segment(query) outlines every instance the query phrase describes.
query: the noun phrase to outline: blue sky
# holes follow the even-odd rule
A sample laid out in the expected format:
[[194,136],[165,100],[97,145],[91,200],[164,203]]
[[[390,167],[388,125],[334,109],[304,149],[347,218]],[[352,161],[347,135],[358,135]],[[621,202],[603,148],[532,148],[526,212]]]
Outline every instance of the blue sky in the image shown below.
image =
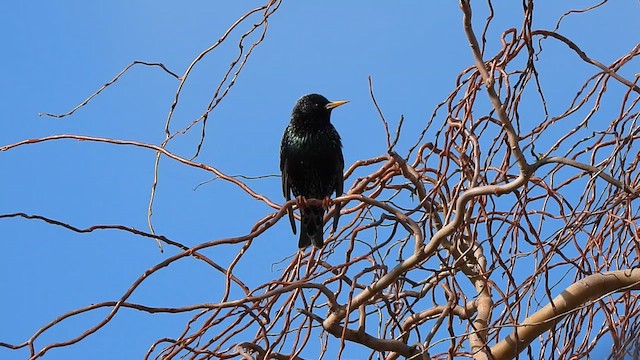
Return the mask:
[[[305,93],[318,92],[333,100],[346,99],[352,102],[334,111],[333,122],[343,139],[346,164],[386,152],[382,125],[370,100],[367,79],[371,75],[378,103],[393,126],[403,114],[408,135],[421,130],[435,107],[453,89],[456,75],[473,62],[462,28],[457,1],[391,2],[285,1],[270,21],[266,40],[257,48],[231,91],[209,118],[205,143],[197,161],[214,166],[226,173],[253,176],[278,173],[279,142],[295,100]],[[73,108],[134,60],[161,62],[180,75],[201,51],[214,43],[233,21],[260,1],[137,1],[84,2],[78,1],[23,1],[4,4],[0,24],[3,41],[0,134],[0,146],[53,134],[78,134],[159,144],[164,138],[163,128],[178,82],[157,68],[136,67],[72,116],[60,119],[37,116],[40,112],[63,113]],[[0,342],[19,343],[29,338],[37,329],[67,311],[101,301],[116,300],[147,269],[175,253],[172,249],[159,253],[155,241],[112,230],[79,234],[35,220],[0,219],[0,325]],[[148,232],[147,212],[155,155],[151,150],[61,139],[0,152],[0,215],[21,212],[44,216],[82,228],[98,224],[121,224]],[[219,179],[194,188],[213,178],[212,174],[162,158],[153,221],[156,232],[188,245],[247,233],[253,224],[273,210]],[[124,309],[107,326],[73,347],[50,350],[45,359],[105,359],[142,357],[154,340],[178,335],[190,315],[150,315]],[[590,14],[569,16],[560,31],[578,43],[591,56],[607,64],[635,46],[640,6],[637,1],[614,1],[598,11],[597,22],[589,22]],[[185,260],[153,275],[130,300],[154,306],[181,306],[205,301],[214,303],[221,295],[221,277],[198,262]],[[236,53],[239,31],[198,65],[187,83],[172,122],[172,130],[182,129],[202,113],[221,77]],[[256,242],[247,270],[256,275],[254,286],[279,275],[270,265],[297,251],[288,223],[283,220]],[[39,346],[78,335],[106,315],[106,311],[98,311],[64,322],[41,337]],[[576,86],[561,75],[572,67],[574,54],[567,51],[545,65],[543,79],[561,97]],[[506,28],[521,26],[520,1],[509,4],[496,4],[496,24],[489,33],[489,54],[499,47],[496,35]],[[552,29],[558,17],[575,2],[548,2],[537,5],[536,28]],[[200,134],[198,129],[176,139],[168,149],[187,158],[193,155]],[[281,204],[280,178],[274,177],[248,182],[256,190]],[[0,359],[24,359],[27,351],[0,349]],[[475,17],[477,27],[486,16],[487,11],[478,1]],[[416,139],[412,134],[402,138],[399,147],[404,150]],[[212,258],[225,264],[230,253],[212,254]]]

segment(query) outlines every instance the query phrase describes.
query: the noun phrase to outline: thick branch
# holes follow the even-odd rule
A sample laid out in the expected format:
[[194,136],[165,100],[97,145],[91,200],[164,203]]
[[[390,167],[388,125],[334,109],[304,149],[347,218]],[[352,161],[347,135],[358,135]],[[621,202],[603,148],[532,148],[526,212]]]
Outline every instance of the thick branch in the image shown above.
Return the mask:
[[496,360],[513,358],[525,349],[537,337],[553,327],[563,319],[566,315],[575,310],[587,302],[614,292],[633,290],[640,290],[640,269],[613,271],[601,274],[593,274],[571,285],[549,304],[516,326],[516,330],[500,342],[491,348],[491,353]]

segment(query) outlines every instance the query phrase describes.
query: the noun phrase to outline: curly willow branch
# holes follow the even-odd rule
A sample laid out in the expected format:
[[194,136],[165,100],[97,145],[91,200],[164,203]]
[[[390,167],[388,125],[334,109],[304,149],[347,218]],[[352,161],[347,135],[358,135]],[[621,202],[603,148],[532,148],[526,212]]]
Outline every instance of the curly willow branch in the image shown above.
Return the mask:
[[[195,161],[205,138],[206,122],[237,81],[254,48],[265,39],[271,15],[280,7],[281,1],[271,1],[244,14],[211,46],[200,53],[180,77],[155,62],[139,64],[159,67],[180,81],[164,124],[165,140],[158,145],[129,140],[67,134],[23,140],[0,147],[7,157],[17,148],[53,141],[78,140],[77,147],[99,142],[130,151],[134,149],[157,153],[148,211],[149,233],[123,225],[94,225],[84,228],[50,217],[15,211],[0,215],[2,221],[38,222],[79,234],[105,230],[121,232],[165,243],[175,251],[137,276],[125,291],[111,299],[66,312],[43,325],[26,340],[16,344],[0,342],[7,349],[27,349],[34,360],[58,348],[70,346],[100,332],[108,323],[133,311],[149,314],[183,314],[187,319],[180,329],[166,329],[172,336],[159,338],[148,345],[145,358],[256,359],[352,358],[429,359],[587,358],[597,343],[611,343],[612,359],[639,353],[640,306],[637,261],[640,250],[640,114],[639,75],[629,80],[621,70],[640,54],[637,45],[607,66],[586,54],[574,40],[555,31],[535,29],[533,0],[522,1],[520,14],[504,13],[487,0],[488,18],[474,22],[472,1],[460,0],[462,28],[471,50],[467,65],[452,81],[450,90],[431,111],[422,128],[410,133],[398,122],[394,139],[369,77],[371,105],[382,124],[385,135],[366,144],[379,152],[372,158],[355,160],[344,173],[346,193],[333,200],[342,204],[339,230],[327,236],[325,248],[296,251],[293,240],[290,256],[273,260],[272,278],[258,282],[252,276],[259,245],[282,238],[273,228],[297,202],[276,203],[258,189],[271,187],[268,177],[229,176],[216,167]],[[154,232],[151,219],[161,157],[209,173],[267,207],[259,220],[235,237],[219,238],[188,246]],[[176,306],[155,307],[131,301],[144,283],[191,260],[212,270],[219,297]],[[239,48],[200,115],[180,130],[171,130],[176,107],[182,103],[182,90],[196,65],[236,33]],[[545,74],[549,69],[543,60],[581,63],[566,85],[573,90],[563,100],[551,95]],[[71,319],[87,314],[100,314],[97,321],[74,336],[52,342],[48,336]],[[173,139],[201,126],[190,157],[166,150]],[[578,22],[589,11],[594,17],[608,4],[604,1],[592,7],[558,13],[558,26],[571,15]],[[138,62],[133,63],[81,104],[61,117],[72,115]],[[496,18],[507,15],[522,21],[519,27],[499,29]],[[204,255],[221,251],[230,254],[223,265]],[[546,46],[547,41],[562,44],[558,53]],[[309,204],[323,205],[322,199],[307,199]],[[324,218],[329,222],[335,207]],[[490,54],[491,43],[499,47]]]

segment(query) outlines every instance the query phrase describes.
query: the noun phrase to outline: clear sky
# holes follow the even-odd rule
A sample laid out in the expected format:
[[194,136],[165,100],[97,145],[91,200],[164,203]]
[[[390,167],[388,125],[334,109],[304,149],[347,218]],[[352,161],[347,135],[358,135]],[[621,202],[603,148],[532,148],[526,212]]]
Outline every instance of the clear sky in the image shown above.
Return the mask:
[[[279,142],[296,98],[314,91],[334,100],[350,99],[351,103],[334,111],[333,122],[343,139],[346,164],[386,152],[383,128],[369,97],[367,77],[371,76],[379,104],[392,125],[404,114],[407,134],[421,130],[435,107],[454,87],[456,74],[474,63],[461,27],[461,14],[456,1],[391,2],[387,1],[326,1],[286,1],[271,19],[265,41],[257,47],[231,91],[209,118],[205,143],[196,161],[212,165],[228,174],[259,175],[278,174]],[[0,21],[3,44],[0,131],[0,146],[55,134],[76,134],[160,144],[164,138],[164,123],[179,81],[157,68],[136,67],[72,116],[60,119],[37,116],[40,112],[63,113],[72,109],[134,60],[162,63],[180,75],[200,52],[214,43],[241,14],[258,5],[260,1],[112,1],[11,1],[3,4]],[[145,270],[176,253],[171,247],[160,253],[154,240],[110,229],[81,235],[34,219],[0,218],[0,342],[21,343],[46,324],[65,312],[98,302],[118,299]],[[20,212],[48,217],[81,228],[102,224],[120,224],[145,231],[155,155],[152,150],[61,139],[0,152],[0,215]],[[244,233],[273,210],[219,179],[197,186],[213,178],[212,174],[162,158],[153,219],[156,232],[188,245]],[[191,315],[154,315],[123,309],[109,325],[72,347],[50,350],[45,359],[110,359],[141,358],[155,339],[178,336]],[[635,46],[640,9],[638,1],[616,0],[599,10],[600,22],[588,25],[580,15],[567,19],[561,32],[581,45],[589,55],[607,64]],[[177,306],[216,301],[221,297],[221,277],[195,260],[186,259],[156,273],[136,291],[130,300],[152,306]],[[217,84],[237,53],[237,40],[245,26],[197,65],[185,87],[171,126],[173,130],[182,129],[203,113]],[[278,276],[276,262],[296,252],[297,239],[283,220],[252,245],[252,264],[243,264],[256,277],[253,286]],[[108,311],[100,310],[66,321],[44,334],[37,346],[75,337],[104,317]],[[521,23],[520,2],[494,1],[497,12],[489,49],[499,48],[495,34]],[[535,26],[551,30],[559,16],[576,2],[540,1]],[[176,139],[168,149],[190,159],[200,138],[198,129]],[[256,190],[281,204],[280,178],[272,177],[247,182]],[[1,359],[25,359],[28,350],[11,351],[0,347]],[[543,80],[562,88],[567,84],[551,70]],[[478,1],[475,18],[477,27],[488,12]],[[212,258],[226,265],[228,253],[210,254]],[[405,150],[416,138],[408,135],[400,148]],[[548,66],[563,69],[562,61]]]

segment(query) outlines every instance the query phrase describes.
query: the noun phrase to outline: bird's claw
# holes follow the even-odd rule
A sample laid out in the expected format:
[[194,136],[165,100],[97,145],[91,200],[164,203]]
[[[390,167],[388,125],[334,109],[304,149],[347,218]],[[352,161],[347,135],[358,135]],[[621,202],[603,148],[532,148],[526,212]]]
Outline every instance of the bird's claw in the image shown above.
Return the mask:
[[307,202],[305,197],[303,196],[300,196],[296,197],[296,202],[298,207],[301,211],[305,209],[307,206]]
[[322,203],[323,208],[328,209],[333,205],[333,202],[328,196],[323,199],[323,205]]

